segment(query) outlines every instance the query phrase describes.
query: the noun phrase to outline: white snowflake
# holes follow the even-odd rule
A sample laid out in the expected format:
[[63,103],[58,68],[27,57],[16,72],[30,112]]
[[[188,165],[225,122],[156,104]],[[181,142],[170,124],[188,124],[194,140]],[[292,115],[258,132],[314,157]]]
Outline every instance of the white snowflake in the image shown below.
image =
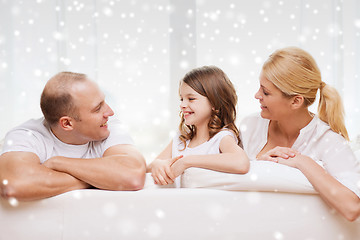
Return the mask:
[[276,240],[280,240],[284,239],[284,235],[279,231],[275,231],[273,235]]
[[42,71],[39,69],[35,69],[34,71],[34,75],[37,77],[41,77],[42,75]]
[[160,209],[157,209],[155,212],[156,216],[161,219],[165,217],[166,216],[164,211]]
[[250,175],[251,182],[252,181],[257,181],[258,177],[257,174],[254,173]]
[[19,204],[18,200],[16,198],[12,197],[11,196],[8,200],[9,204],[14,207],[17,207]]
[[360,19],[356,19],[354,22],[355,27],[360,28]]
[[104,7],[103,10],[103,14],[108,17],[109,17],[113,16],[113,12],[111,8],[107,7]]

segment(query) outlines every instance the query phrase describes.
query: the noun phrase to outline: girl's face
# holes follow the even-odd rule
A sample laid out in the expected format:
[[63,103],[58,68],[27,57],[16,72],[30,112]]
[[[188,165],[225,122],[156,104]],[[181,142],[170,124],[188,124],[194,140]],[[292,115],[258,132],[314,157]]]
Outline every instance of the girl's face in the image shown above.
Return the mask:
[[195,125],[197,128],[201,125],[205,125],[207,126],[211,116],[212,107],[207,97],[203,96],[197,92],[185,83],[181,83],[179,91],[180,95],[180,110],[182,111],[186,125]]
[[261,72],[260,77],[260,86],[259,90],[255,93],[255,98],[259,100],[261,109],[261,117],[272,120],[282,120],[286,118],[291,113],[290,109],[292,98],[287,98],[271,81],[267,80]]

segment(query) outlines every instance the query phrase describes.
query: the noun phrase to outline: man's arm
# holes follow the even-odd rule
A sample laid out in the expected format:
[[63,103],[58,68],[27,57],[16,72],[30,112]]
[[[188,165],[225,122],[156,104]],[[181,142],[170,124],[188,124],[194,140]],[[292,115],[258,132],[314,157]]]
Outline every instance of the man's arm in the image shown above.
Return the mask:
[[89,188],[90,186],[86,183],[66,173],[54,171],[40,164],[40,160],[36,154],[29,152],[9,152],[1,155],[0,158],[0,192],[2,197],[7,198],[13,197],[21,201],[42,199],[60,194],[71,190]]
[[114,190],[137,190],[142,189],[144,184],[146,167],[144,157],[132,145],[122,144],[109,147],[101,158],[82,159],[76,158],[54,157],[45,162],[44,165],[54,170],[69,174],[99,189]]

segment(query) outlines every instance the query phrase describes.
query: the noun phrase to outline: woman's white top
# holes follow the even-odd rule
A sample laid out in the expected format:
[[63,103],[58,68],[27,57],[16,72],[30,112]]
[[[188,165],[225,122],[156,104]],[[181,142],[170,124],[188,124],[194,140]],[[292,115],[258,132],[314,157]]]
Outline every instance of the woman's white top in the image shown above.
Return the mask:
[[[358,196],[360,197],[360,165],[348,143],[341,135],[334,132],[330,129],[329,125],[322,121],[315,115],[310,123],[300,130],[300,134],[294,143],[292,148],[300,152],[301,154],[309,156],[324,168],[328,172],[341,183],[354,192]],[[245,151],[251,160],[256,160],[256,156],[263,148],[267,142],[269,120],[261,117],[259,113],[246,117],[240,124],[240,137]]]

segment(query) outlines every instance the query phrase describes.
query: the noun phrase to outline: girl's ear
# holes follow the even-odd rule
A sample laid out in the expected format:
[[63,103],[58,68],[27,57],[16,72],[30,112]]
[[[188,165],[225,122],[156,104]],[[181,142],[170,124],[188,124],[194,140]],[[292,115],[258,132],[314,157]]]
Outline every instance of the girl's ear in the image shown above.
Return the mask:
[[72,123],[73,119],[71,117],[67,116],[64,116],[59,119],[59,124],[62,129],[68,131],[73,129],[73,121]]
[[293,109],[297,109],[303,106],[304,101],[304,97],[300,95],[295,95],[297,96],[294,96],[292,100],[291,105]]

